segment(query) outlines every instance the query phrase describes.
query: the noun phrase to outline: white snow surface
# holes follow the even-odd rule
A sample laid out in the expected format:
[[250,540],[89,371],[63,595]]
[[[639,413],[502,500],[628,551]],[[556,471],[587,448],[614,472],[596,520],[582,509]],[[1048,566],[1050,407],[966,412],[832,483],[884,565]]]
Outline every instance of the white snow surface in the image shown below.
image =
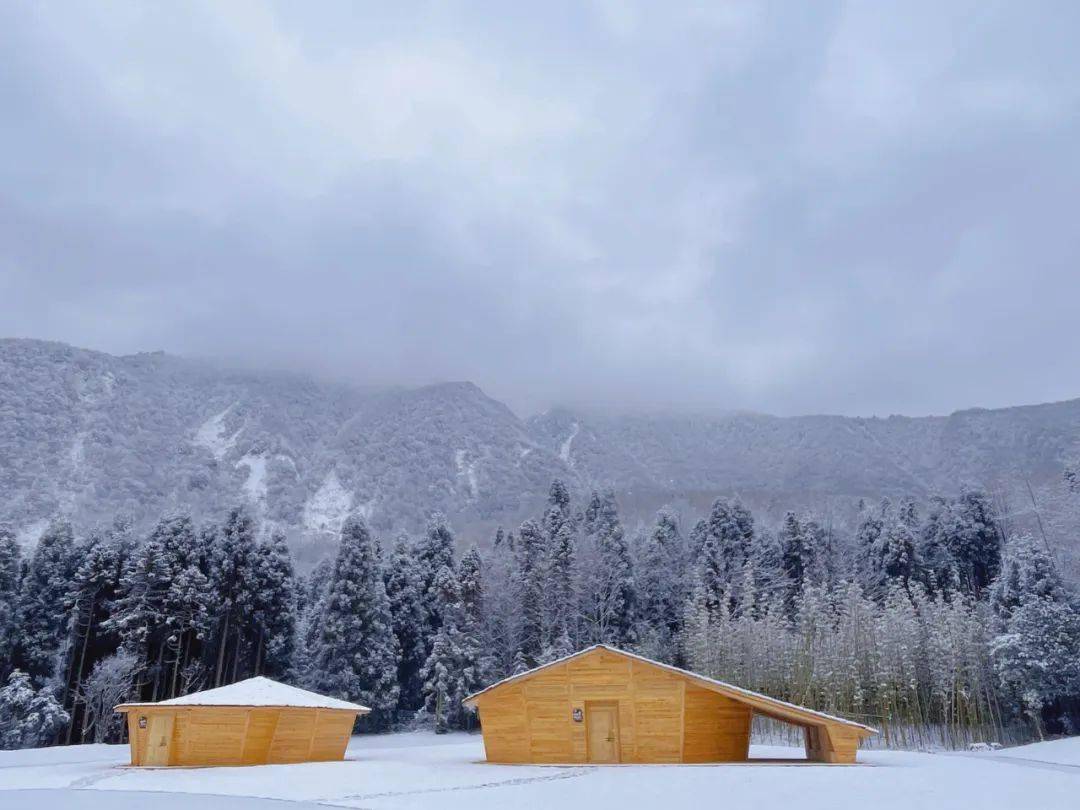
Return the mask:
[[242,431],[238,431],[231,436],[227,436],[224,420],[235,405],[234,403],[215,415],[206,420],[197,430],[192,440],[193,444],[207,449],[216,460],[221,461],[233,446]]
[[265,500],[267,492],[267,465],[268,461],[266,455],[246,454],[236,463],[236,467],[246,466],[248,470],[247,478],[243,484],[243,488],[249,500],[253,503],[259,503]]
[[331,470],[313,496],[305,503],[303,515],[303,525],[310,530],[336,533],[340,531],[352,508],[353,494],[343,487],[335,471]]
[[367,707],[281,683],[261,676],[257,676],[228,685],[162,701],[156,704],[126,704],[133,705],[212,706],[260,706],[347,709],[370,711]]
[[[236,768],[128,769],[128,746],[94,745],[0,752],[0,808],[78,807],[93,810],[198,807],[208,810],[312,810],[325,807],[366,808],[373,810],[506,810],[510,808],[559,808],[563,810],[626,810],[712,806],[812,810],[911,810],[918,807],[939,810],[1075,810],[1080,781],[1080,737],[986,754],[938,754],[876,750],[860,752],[857,766],[833,766],[797,761],[802,749],[754,745],[750,756],[778,761],[714,765],[525,766],[487,764],[480,735],[411,733],[354,737],[344,761]],[[1060,764],[1044,765],[1043,760],[1060,760]]]
[[571,454],[571,449],[572,443],[578,434],[580,428],[578,423],[574,422],[571,428],[571,431],[567,437],[560,445],[559,456],[567,465],[573,468],[574,464]]

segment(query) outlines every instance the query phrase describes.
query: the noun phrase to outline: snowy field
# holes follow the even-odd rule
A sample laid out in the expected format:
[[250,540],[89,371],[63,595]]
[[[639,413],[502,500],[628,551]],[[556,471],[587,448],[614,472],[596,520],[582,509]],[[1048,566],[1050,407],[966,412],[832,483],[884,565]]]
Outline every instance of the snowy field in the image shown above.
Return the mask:
[[[0,808],[81,808],[110,810],[196,808],[203,810],[304,810],[321,807],[369,808],[375,810],[414,808],[505,810],[512,808],[587,808],[591,810],[642,808],[717,807],[888,810],[959,808],[1030,810],[1077,809],[1080,792],[1080,737],[993,752],[936,754],[872,751],[860,753],[860,766],[834,767],[798,762],[684,766],[549,767],[489,765],[483,762],[480,736],[450,735],[441,737],[421,732],[353,738],[346,762],[243,768],[149,770],[125,768],[128,747],[93,745],[0,753]],[[785,759],[801,757],[800,749],[755,745],[752,756]]]

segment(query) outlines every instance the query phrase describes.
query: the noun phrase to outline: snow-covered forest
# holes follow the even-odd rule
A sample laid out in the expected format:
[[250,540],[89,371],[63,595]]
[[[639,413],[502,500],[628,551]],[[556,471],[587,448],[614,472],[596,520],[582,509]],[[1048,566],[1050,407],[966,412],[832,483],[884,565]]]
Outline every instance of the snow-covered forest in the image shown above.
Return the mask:
[[[1017,741],[1075,729],[1080,710],[1080,606],[1044,545],[1026,534],[1004,535],[987,494],[970,490],[920,510],[912,500],[866,504],[854,539],[841,537],[812,515],[790,512],[775,531],[761,525],[739,500],[718,498],[706,518],[687,528],[671,509],[660,510],[652,527],[627,536],[613,494],[595,492],[586,503],[574,503],[562,481],[555,480],[543,513],[510,530],[499,529],[487,545],[462,549],[446,521],[436,513],[421,536],[378,537],[358,515],[344,522],[337,554],[298,577],[282,534],[262,536],[244,508],[233,509],[222,525],[196,526],[187,515],[168,515],[144,538],[119,519],[108,530],[77,536],[68,522],[55,521],[25,558],[12,531],[0,530],[0,741],[7,748],[59,743],[119,741],[123,732],[111,706],[128,699],[159,700],[261,674],[371,706],[361,732],[427,721],[438,731],[475,726],[460,700],[488,683],[596,643],[608,643],[778,697],[870,723],[882,730],[881,745],[954,747],[975,740]],[[838,550],[854,543],[855,559]]]

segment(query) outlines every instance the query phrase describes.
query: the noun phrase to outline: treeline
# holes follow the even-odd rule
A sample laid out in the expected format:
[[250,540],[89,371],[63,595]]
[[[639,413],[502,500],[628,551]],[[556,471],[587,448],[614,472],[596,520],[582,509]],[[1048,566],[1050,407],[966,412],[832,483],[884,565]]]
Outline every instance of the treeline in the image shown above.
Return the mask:
[[440,731],[474,725],[461,699],[491,682],[601,641],[785,699],[880,726],[891,745],[959,745],[972,740],[1013,740],[1072,730],[1080,704],[1080,608],[1046,549],[1025,535],[1003,538],[987,496],[974,491],[935,500],[922,513],[910,499],[867,507],[853,537],[840,537],[827,522],[790,512],[774,532],[762,527],[737,499],[717,499],[708,516],[686,531],[672,510],[660,510],[654,525],[627,537],[613,495],[597,493],[577,507],[562,482],[555,481],[543,514],[462,553],[446,521],[436,514],[420,537],[376,538],[359,516],[345,521],[336,556],[323,561],[306,577],[297,577],[282,534],[262,537],[244,509],[233,510],[223,524],[196,528],[187,516],[167,516],[144,538],[124,523],[77,539],[68,523],[55,522],[24,560],[12,532],[0,529],[0,735],[0,747],[122,739],[123,730],[111,707],[125,700],[160,700],[262,674],[373,707],[360,728],[380,730],[425,717]]

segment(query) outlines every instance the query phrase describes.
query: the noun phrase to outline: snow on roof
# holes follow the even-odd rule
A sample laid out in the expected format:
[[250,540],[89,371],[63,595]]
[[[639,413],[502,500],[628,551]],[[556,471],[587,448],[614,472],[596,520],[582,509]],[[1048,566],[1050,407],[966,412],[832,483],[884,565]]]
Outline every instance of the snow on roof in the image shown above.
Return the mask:
[[155,703],[137,703],[123,704],[117,708],[149,706],[246,706],[314,708],[353,710],[363,713],[371,711],[367,707],[281,683],[264,677],[258,676],[220,687],[210,689]]
[[488,692],[511,682],[528,677],[540,671],[560,664],[598,649],[609,651],[698,681],[717,686],[727,691],[776,705],[778,709],[785,709],[794,713],[815,716],[827,721],[856,727],[872,733],[878,733],[877,729],[860,723],[803,707],[686,670],[603,644],[596,644],[579,651],[521,673],[508,677],[464,698],[463,703],[471,707],[475,706],[474,700]]

